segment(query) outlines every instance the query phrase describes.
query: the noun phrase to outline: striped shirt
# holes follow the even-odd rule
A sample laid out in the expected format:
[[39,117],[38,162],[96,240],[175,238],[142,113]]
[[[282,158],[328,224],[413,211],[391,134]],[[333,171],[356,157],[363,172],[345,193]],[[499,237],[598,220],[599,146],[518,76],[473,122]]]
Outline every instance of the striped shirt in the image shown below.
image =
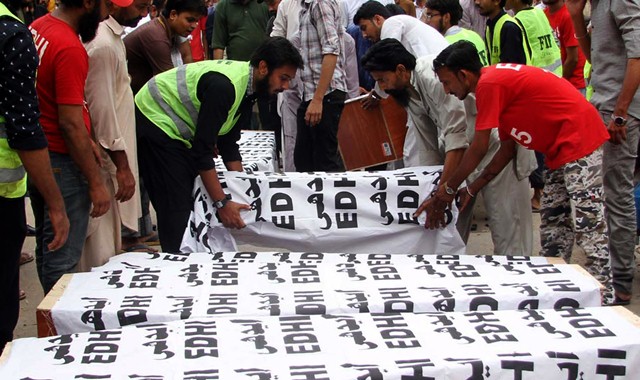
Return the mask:
[[300,32],[299,49],[304,62],[304,68],[301,72],[301,80],[303,84],[302,95],[303,101],[308,101],[312,99],[317,87],[320,77],[323,55],[329,54],[339,56],[327,93],[337,90],[347,92],[345,66],[342,49],[343,49],[344,28],[340,21],[340,8],[336,0],[297,0],[302,2],[302,8],[300,12]]

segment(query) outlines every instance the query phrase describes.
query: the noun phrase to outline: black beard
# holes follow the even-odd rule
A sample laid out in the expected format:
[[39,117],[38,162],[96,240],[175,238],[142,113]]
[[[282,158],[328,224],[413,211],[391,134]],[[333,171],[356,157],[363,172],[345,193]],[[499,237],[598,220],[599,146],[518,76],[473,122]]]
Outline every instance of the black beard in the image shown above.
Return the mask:
[[100,6],[97,1],[94,9],[89,13],[85,14],[79,19],[78,26],[78,33],[83,43],[91,42],[95,37],[97,33],[97,29],[101,20],[100,17]]
[[120,25],[133,28],[136,27],[139,22],[142,18],[143,17],[138,17],[136,18],[131,20],[127,20],[123,23]]
[[269,90],[269,81],[270,75],[268,75],[268,76],[261,80],[256,80],[255,87],[255,93],[256,97],[263,98],[269,98],[270,95]]
[[409,91],[406,89],[394,89],[392,90],[385,90],[385,92],[392,96],[402,107],[408,107],[410,99]]

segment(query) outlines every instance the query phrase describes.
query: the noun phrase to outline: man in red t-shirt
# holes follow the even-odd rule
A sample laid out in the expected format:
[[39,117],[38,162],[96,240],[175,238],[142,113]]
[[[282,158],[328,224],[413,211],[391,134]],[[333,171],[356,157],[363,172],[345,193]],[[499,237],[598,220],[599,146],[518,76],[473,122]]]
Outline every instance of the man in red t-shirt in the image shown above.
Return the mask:
[[[548,171],[545,175],[546,182],[541,201],[541,243],[543,256],[562,257],[568,262],[572,252],[574,241],[585,251],[587,258],[587,270],[603,284],[603,305],[614,302],[608,245],[607,228],[604,218],[602,199],[602,153],[600,146],[609,139],[609,135],[596,109],[568,82],[543,69],[517,64],[500,64],[483,69],[474,45],[465,41],[460,41],[444,49],[434,61],[434,68],[446,92],[464,100],[469,93],[475,93],[477,110],[475,135],[458,168],[437,190],[431,203],[426,208],[428,225],[434,229],[444,224],[444,209],[452,202],[458,188],[486,154],[491,129],[498,128],[501,141],[500,148],[478,178],[459,192],[463,209],[469,199],[494,178],[515,155],[516,143],[544,154]],[[571,212],[572,202],[575,209],[575,220]]]
[[573,84],[575,88],[581,91],[585,96],[586,92],[586,86],[584,78],[584,67],[586,60],[583,53],[579,48],[578,40],[576,39],[574,27],[570,16],[563,0],[542,0],[546,7],[544,10],[557,40],[561,51],[561,58],[563,66],[563,77]]
[[[86,234],[89,215],[99,217],[107,211],[110,205],[109,194],[101,177],[95,153],[97,148],[91,139],[89,117],[84,101],[84,88],[88,70],[88,59],[87,54],[78,36],[85,42],[94,39],[99,22],[108,16],[104,0],[90,0],[89,4],[82,0],[61,0],[60,6],[50,14],[36,20],[29,26],[40,59],[36,87],[41,113],[40,120],[49,144],[49,154],[54,174],[64,200],[70,224],[69,236],[66,244],[55,252],[48,250],[46,244],[53,237],[52,224],[41,195],[34,187],[30,188],[31,201],[36,223],[36,256],[39,278],[46,294],[63,274],[73,271],[81,255]],[[111,0],[118,5],[131,0]]]

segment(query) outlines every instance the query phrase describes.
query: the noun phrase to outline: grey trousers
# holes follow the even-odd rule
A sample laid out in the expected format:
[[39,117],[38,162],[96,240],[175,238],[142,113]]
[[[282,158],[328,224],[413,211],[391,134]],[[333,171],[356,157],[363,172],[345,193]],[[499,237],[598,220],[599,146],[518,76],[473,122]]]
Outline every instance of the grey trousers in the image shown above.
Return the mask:
[[295,172],[296,168],[294,162],[294,151],[296,142],[297,128],[297,112],[301,102],[300,94],[298,92],[297,83],[298,79],[291,80],[291,88],[279,94],[279,107],[282,124],[282,151],[283,167],[285,172]]
[[[611,259],[614,289],[619,292],[632,294],[632,285],[635,269],[636,217],[635,203],[633,194],[634,186],[634,171],[640,134],[640,121],[629,116],[627,127],[627,139],[621,144],[617,145],[607,142],[603,145],[603,180],[605,199],[605,211],[609,232],[609,248]],[[604,123],[609,124],[611,113],[601,113]]]
[[[481,191],[488,218],[489,226],[494,247],[494,255],[520,255],[531,256],[533,248],[533,224],[529,193],[529,183],[527,177],[521,180],[516,177],[513,160],[503,169],[501,173],[485,186]],[[470,204],[459,216],[456,226],[462,238],[466,242],[469,234],[474,204]],[[469,177],[470,183],[481,173],[478,171]]]

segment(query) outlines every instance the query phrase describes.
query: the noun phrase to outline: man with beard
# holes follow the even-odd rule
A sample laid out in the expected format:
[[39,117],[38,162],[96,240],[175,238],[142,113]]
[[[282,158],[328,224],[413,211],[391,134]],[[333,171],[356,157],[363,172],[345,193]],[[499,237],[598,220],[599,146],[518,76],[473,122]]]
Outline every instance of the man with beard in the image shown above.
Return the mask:
[[[436,55],[428,55],[415,59],[396,39],[385,39],[374,45],[362,59],[364,67],[369,70],[382,89],[391,95],[404,106],[415,123],[418,139],[424,148],[420,155],[421,165],[444,165],[440,183],[444,183],[458,166],[468,144],[473,138],[476,112],[475,99],[472,95],[463,101],[448,95],[444,90],[433,70],[433,60]],[[509,167],[501,172],[489,188],[482,193],[489,220],[495,254],[530,255],[533,247],[532,221],[527,192],[528,184],[525,176],[519,180],[511,163]],[[456,224],[458,230],[465,243],[469,237],[473,207],[467,207],[461,211]],[[490,140],[490,155],[480,164],[481,168],[489,162],[492,155],[499,147],[498,135],[494,133]],[[417,211],[418,215],[430,203],[431,199],[426,199]],[[471,174],[469,179],[475,179],[479,172]]]
[[252,107],[257,97],[266,97],[287,89],[297,70],[304,65],[300,54],[289,41],[281,37],[275,37],[267,40],[257,48],[249,62],[224,60],[205,61],[184,65],[157,75],[148,82],[136,95],[136,118],[140,172],[149,192],[151,201],[157,213],[159,235],[163,250],[167,252],[178,252],[193,204],[192,195],[194,179],[200,174],[204,185],[217,210],[218,215],[224,226],[230,228],[244,228],[244,224],[239,211],[251,209],[249,205],[234,202],[223,190],[218,178],[213,159],[216,153],[220,153],[228,170],[243,171],[237,142],[242,128],[249,127]]
[[70,224],[69,236],[65,246],[54,251],[49,250],[45,243],[53,239],[52,222],[42,195],[34,186],[30,187],[31,202],[36,224],[36,262],[40,281],[46,294],[63,274],[74,271],[81,255],[90,216],[99,217],[108,211],[110,205],[109,194],[101,176],[97,160],[97,148],[91,139],[89,118],[84,99],[84,91],[88,68],[87,54],[78,36],[86,43],[95,37],[98,25],[107,15],[105,0],[61,0],[60,6],[51,13],[33,22],[30,28],[40,59],[36,87],[41,112],[40,121],[48,141],[51,164],[64,200]]
[[[149,12],[150,0],[117,0],[111,2],[109,8],[110,17],[101,22],[95,39],[85,44],[89,59],[89,70],[85,90],[95,141],[101,148],[102,161],[101,174],[111,195],[111,205],[109,211],[100,218],[90,220],[82,257],[78,265],[78,271],[87,271],[94,267],[102,265],[121,250],[121,223],[130,230],[138,231],[138,219],[141,215],[140,197],[132,195],[137,192],[136,178],[138,177],[134,103],[127,67],[125,47],[121,37],[125,26],[136,26],[139,20]],[[133,246],[139,250],[149,251],[149,247]]]
[[[413,17],[405,15],[398,15],[392,16],[391,12],[383,5],[373,0],[363,4],[353,17],[353,21],[360,29],[364,38],[374,42],[389,38],[393,38],[401,42],[404,47],[416,58],[431,54],[437,54],[449,44],[444,37],[432,28]],[[403,149],[403,163],[405,167],[422,165],[420,155],[425,149],[421,144],[416,132],[413,119],[409,118]],[[370,102],[365,102],[363,106],[368,107]],[[378,92],[379,88],[376,84],[374,91]],[[371,104],[376,104],[374,100]]]

